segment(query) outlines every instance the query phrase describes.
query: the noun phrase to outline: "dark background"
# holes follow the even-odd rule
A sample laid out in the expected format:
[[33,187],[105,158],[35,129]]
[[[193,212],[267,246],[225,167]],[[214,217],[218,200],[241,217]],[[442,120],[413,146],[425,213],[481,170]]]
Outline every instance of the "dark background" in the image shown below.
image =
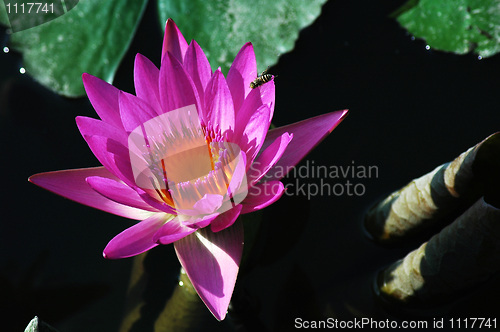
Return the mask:
[[[291,330],[296,317],[307,319],[370,317],[377,319],[409,319],[391,316],[377,304],[372,293],[372,284],[376,272],[420,245],[414,242],[402,248],[382,248],[366,239],[362,226],[363,215],[373,203],[417,177],[448,161],[498,130],[500,122],[498,109],[500,66],[500,56],[478,60],[477,55],[457,55],[425,49],[425,41],[415,40],[388,15],[406,1],[330,1],[323,6],[321,16],[309,27],[301,31],[294,50],[281,56],[269,72],[276,75],[276,109],[273,124],[280,126],[336,110],[350,109],[349,115],[333,133],[305,159],[318,165],[378,167],[378,177],[361,178],[322,179],[330,184],[350,182],[363,184],[366,190],[363,196],[343,196],[285,197],[265,212],[261,235],[254,251],[253,268],[238,279],[237,291],[252,302],[250,316],[271,331]],[[12,51],[0,54],[1,226],[0,243],[0,331],[21,331],[35,315],[62,331],[116,331],[120,323],[132,259],[109,261],[102,258],[102,250],[112,237],[130,225],[131,221],[77,204],[27,183],[28,175],[48,171],[97,166],[97,161],[77,130],[74,118],[78,115],[97,117],[87,98],[68,99],[55,95],[20,73],[22,56]],[[139,51],[159,66],[162,35],[158,22],[155,1],[150,1],[134,40],[117,73],[114,85],[133,94],[133,59]],[[446,317],[491,317],[497,308],[484,304],[498,296],[498,285],[454,305]],[[164,264],[159,259],[158,268],[165,275],[165,283],[158,283],[158,294],[168,294],[175,283],[179,268],[172,245],[154,249],[156,257],[165,257]],[[8,38],[3,27],[0,32],[1,47],[8,45]],[[299,181],[320,184],[320,178]],[[428,311],[430,321],[437,316]]]

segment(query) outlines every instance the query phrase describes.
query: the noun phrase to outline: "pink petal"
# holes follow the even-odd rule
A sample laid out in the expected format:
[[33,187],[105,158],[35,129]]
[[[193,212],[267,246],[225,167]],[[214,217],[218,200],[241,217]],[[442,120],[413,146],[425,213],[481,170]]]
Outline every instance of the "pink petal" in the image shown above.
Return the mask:
[[188,45],[184,37],[178,28],[173,20],[169,18],[166,23],[165,31],[162,50],[162,65],[166,54],[169,52],[182,64],[185,55],[188,48]]
[[183,267],[200,297],[217,320],[224,320],[236,281],[243,247],[243,227],[241,221],[237,220],[232,226],[214,234],[208,227],[201,229],[190,235],[181,239],[174,243],[177,255]]
[[84,86],[89,99],[96,112],[103,121],[117,128],[122,128],[121,120],[119,112],[118,95],[120,90],[106,82],[96,77],[86,73],[85,72],[82,76]]
[[243,104],[238,112],[235,112],[235,132],[233,138],[236,142],[240,139],[242,134],[245,129],[247,124],[256,111],[258,109],[263,105],[267,104],[270,108],[270,110],[268,122],[270,123],[270,118],[272,117],[272,113],[274,109],[274,97],[275,95],[274,82],[269,82],[258,88],[252,90],[248,95]]
[[122,183],[111,179],[97,176],[87,177],[86,181],[90,187],[103,196],[118,203],[133,207],[144,210],[154,212],[159,212],[158,210],[152,207],[143,201],[136,191]]
[[281,136],[277,137],[275,141],[264,150],[257,158],[255,162],[253,162],[248,173],[247,178],[250,187],[262,179],[267,173],[281,158],[293,137],[294,136],[284,132]]
[[164,245],[172,243],[194,232],[199,229],[203,228],[207,226],[215,219],[219,216],[219,213],[213,213],[213,214],[192,218],[185,221],[180,221],[181,218],[177,217],[166,224],[159,229],[155,234],[153,238],[153,241]]
[[160,71],[159,85],[161,93],[160,96],[160,100],[162,108],[165,113],[177,109],[194,104],[196,107],[199,115],[201,112],[199,98],[196,88],[191,78],[179,61],[169,52],[165,56]]
[[234,224],[234,223],[240,214],[242,210],[243,206],[239,204],[220,215],[210,223],[212,233],[213,232],[219,232],[229,227]]
[[240,158],[237,163],[227,190],[227,197],[234,197],[234,195],[241,193],[241,189],[247,189],[246,177],[247,159],[246,153],[241,152],[238,157]]
[[134,83],[137,97],[145,101],[155,110],[158,115],[163,113],[161,110],[159,92],[159,69],[147,58],[141,54],[137,54],[135,59],[134,72]]
[[138,127],[143,125],[146,122],[157,116],[157,114],[155,110],[143,100],[131,94],[127,93],[121,91],[119,95],[119,100],[120,114],[122,121],[123,127],[126,132],[131,132]]
[[176,215],[177,213],[175,209],[169,205],[162,201],[158,194],[155,191],[151,190],[148,192],[138,187],[135,189],[139,195],[146,203],[152,207],[169,214],[173,214]]
[[218,125],[223,137],[228,130],[231,134],[234,132],[235,124],[234,111],[231,93],[224,77],[219,68],[214,74],[209,82],[205,91],[205,119],[209,120],[213,126]]
[[271,123],[272,117],[273,119],[275,100],[275,87],[274,80],[271,80],[273,81],[264,84],[264,85],[257,88],[260,92],[260,96],[263,104],[269,104],[270,106],[269,123]]
[[250,84],[257,76],[257,68],[255,55],[253,46],[249,41],[240,50],[230,68],[227,77],[227,82],[230,89],[236,115],[238,113],[246,97],[252,89],[250,88]]
[[215,194],[205,194],[204,196],[193,205],[193,208],[199,212],[201,214],[209,214],[213,213],[222,205],[223,201],[223,196]]
[[200,46],[193,40],[189,46],[184,59],[184,66],[191,77],[194,83],[199,96],[200,102],[202,103],[201,108],[204,109],[204,92],[207,85],[212,75],[212,71],[209,62]]
[[242,209],[241,214],[244,214],[257,211],[268,206],[278,200],[283,194],[285,189],[283,184],[279,181],[272,181],[261,184],[259,184],[249,189],[248,195],[241,204],[243,208]]
[[279,180],[287,174],[281,170],[294,166],[326,137],[348,114],[348,110],[342,110],[333,112],[318,116],[285,126],[273,129],[269,131],[262,149],[266,148],[280,136],[286,132],[293,133],[293,139],[288,146],[284,154],[273,169],[270,170],[266,176],[266,181]]
[[94,135],[95,136],[85,135],[84,138],[92,151],[99,161],[113,174],[128,185],[133,188],[135,187],[135,182],[130,162],[129,152],[127,148],[113,139],[107,137]]
[[266,134],[269,128],[269,114],[270,110],[268,105],[261,105],[252,115],[249,121],[246,126],[239,144],[241,150],[246,152],[248,161],[248,164],[251,164],[255,158],[265,140]]
[[116,181],[119,180],[103,167],[90,168],[59,171],[36,174],[30,177],[29,181],[52,192],[82,204],[120,216],[137,220],[142,220],[152,216],[151,212],[138,209],[120,204],[106,198],[94,191],[86,182],[86,177],[97,176],[108,178]]
[[185,221],[182,221],[182,224],[189,227],[197,230],[203,228],[207,226],[215,219],[221,214],[217,212],[211,214],[202,216],[203,217],[193,217]]
[[114,158],[109,156],[109,154],[116,154],[120,159],[129,160],[129,152],[127,148],[127,137],[125,132],[102,121],[90,118],[78,116],[76,120],[77,125],[82,135],[88,144],[90,148],[99,161],[109,170],[113,172],[117,176],[121,178],[120,171],[115,171],[116,165],[113,161]]
[[82,116],[78,116],[76,119],[76,123],[79,130],[83,137],[88,136],[98,136],[107,137],[112,139],[120,143],[126,147],[128,138],[125,131],[123,129],[119,129],[103,121],[92,118]]
[[197,230],[197,228],[188,227],[183,225],[178,219],[179,218],[174,218],[161,227],[153,236],[153,241],[159,244],[163,244],[164,245],[172,243],[181,239],[191,234]]
[[150,217],[128,228],[114,237],[106,246],[103,252],[103,256],[108,259],[116,259],[134,256],[144,252],[158,245],[157,243],[153,242],[153,236],[159,228],[163,226],[170,216],[170,215],[163,213],[156,213]]

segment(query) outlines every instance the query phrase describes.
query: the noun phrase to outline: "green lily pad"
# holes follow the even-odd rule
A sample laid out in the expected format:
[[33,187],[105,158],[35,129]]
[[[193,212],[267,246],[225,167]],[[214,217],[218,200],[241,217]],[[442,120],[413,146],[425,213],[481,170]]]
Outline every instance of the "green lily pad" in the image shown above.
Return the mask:
[[167,19],[172,17],[189,43],[193,38],[202,47],[214,70],[220,66],[223,72],[226,73],[239,50],[247,42],[251,41],[255,49],[259,72],[277,62],[277,58],[282,54],[291,50],[300,30],[311,23],[319,16],[322,6],[327,0],[278,0],[274,1],[258,0],[254,1],[240,0],[192,0],[188,1],[166,0],[158,0],[161,25],[164,26]]
[[488,57],[500,52],[500,3],[496,0],[423,0],[417,1],[411,0],[392,15],[400,24],[416,37],[424,39],[430,47],[438,50],[462,54],[473,51],[482,57]]
[[0,24],[5,26],[9,26],[9,19],[7,13],[7,11],[4,5],[4,1],[0,2]]
[[[94,0],[81,1],[72,9],[65,14],[47,23],[23,31],[11,33],[11,48],[23,53],[25,69],[33,78],[48,88],[60,94],[71,97],[81,96],[85,94],[81,78],[82,73],[86,72],[101,78],[111,83],[119,64],[130,44],[146,5],[147,0],[110,0],[106,1]],[[4,6],[0,6],[0,12],[6,10]],[[0,13],[0,17],[5,17],[5,13]]]

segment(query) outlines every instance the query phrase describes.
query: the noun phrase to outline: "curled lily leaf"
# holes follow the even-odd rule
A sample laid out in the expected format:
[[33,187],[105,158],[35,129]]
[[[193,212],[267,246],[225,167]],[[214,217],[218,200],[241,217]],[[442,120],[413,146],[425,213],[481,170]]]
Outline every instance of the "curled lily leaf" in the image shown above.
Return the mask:
[[427,308],[438,305],[444,305],[461,296],[487,280],[500,271],[500,223],[500,209],[486,202],[484,198],[480,198],[477,202],[451,224],[445,228],[420,247],[407,255],[404,259],[397,262],[379,274],[377,281],[377,289],[381,298],[389,302],[412,308]]
[[496,178],[500,164],[500,158],[494,155],[493,151],[500,150],[500,132],[490,136],[475,146],[463,153],[453,161],[440,166],[422,177],[413,180],[403,188],[394,192],[371,208],[365,218],[365,228],[373,239],[381,243],[393,243],[406,239],[439,222],[458,210],[466,208],[485,194],[484,189],[491,178]]

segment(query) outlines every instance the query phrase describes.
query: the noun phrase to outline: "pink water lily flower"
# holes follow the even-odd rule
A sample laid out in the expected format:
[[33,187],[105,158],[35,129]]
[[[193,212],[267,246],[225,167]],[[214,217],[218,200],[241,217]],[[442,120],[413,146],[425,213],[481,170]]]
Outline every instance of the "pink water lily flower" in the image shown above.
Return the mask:
[[279,180],[286,174],[282,170],[295,165],[342,121],[348,111],[337,111],[269,131],[275,103],[275,86],[273,80],[253,89],[249,85],[258,75],[253,45],[249,42],[242,47],[225,78],[220,69],[213,72],[203,51],[195,41],[188,44],[174,22],[169,19],[166,25],[160,70],[140,53],[136,56],[134,78],[136,96],[122,91],[92,75],[84,74],[83,81],[87,94],[100,119],[76,117],[78,128],[102,167],[51,172],[33,175],[29,181],[53,192],[83,204],[111,213],[140,221],[113,238],[104,249],[104,257],[110,259],[124,258],[140,254],[160,244],[174,244],[178,258],[200,297],[218,321],[224,319],[237,277],[243,246],[243,226],[237,219],[239,215],[259,210],[271,204],[281,197],[285,189]]

